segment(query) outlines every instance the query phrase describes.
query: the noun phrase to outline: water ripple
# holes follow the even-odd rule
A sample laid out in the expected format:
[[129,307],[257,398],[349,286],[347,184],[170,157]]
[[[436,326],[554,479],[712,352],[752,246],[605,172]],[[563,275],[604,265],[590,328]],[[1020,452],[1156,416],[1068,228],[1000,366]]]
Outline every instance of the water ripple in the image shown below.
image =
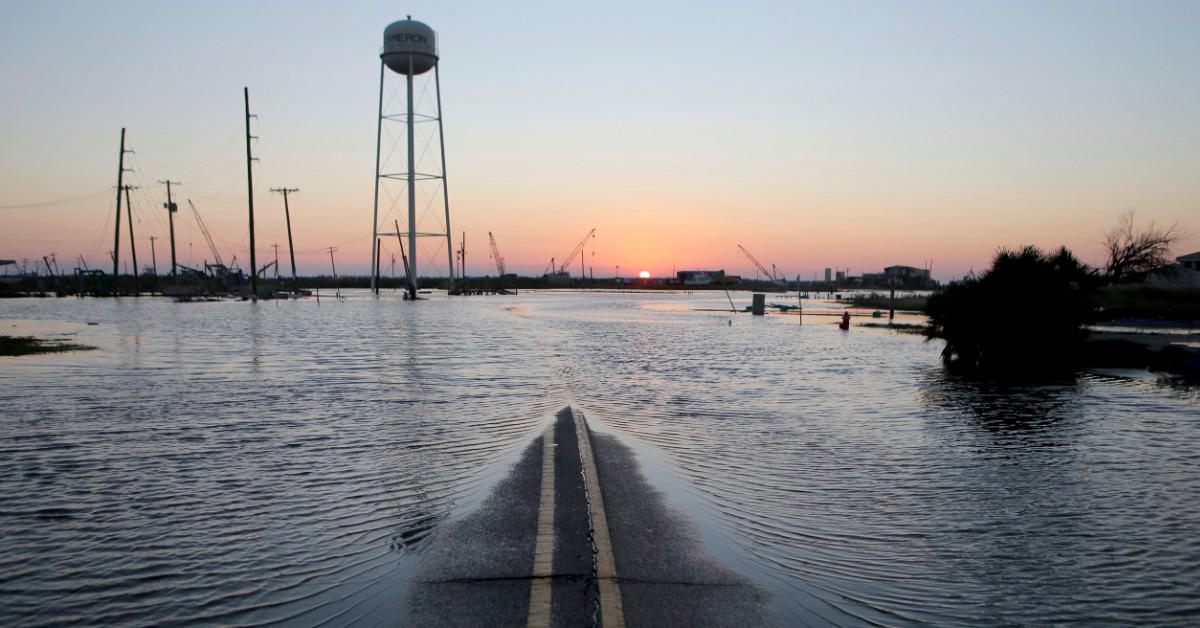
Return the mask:
[[981,384],[946,376],[938,365],[938,346],[918,338],[859,328],[845,335],[821,319],[735,317],[664,308],[648,297],[642,309],[662,312],[651,326],[623,307],[592,301],[587,318],[571,319],[554,304],[549,320],[564,338],[560,368],[589,416],[646,446],[646,455],[666,458],[674,500],[719,535],[734,539],[725,560],[746,565],[777,592],[783,612],[798,624],[812,620],[813,608],[826,608],[821,621],[886,625],[965,624],[1040,624],[1105,620],[1172,625],[1199,612],[1200,478],[1195,471],[1200,444],[1194,397],[1166,394],[1151,382],[1084,374],[1074,381],[1024,387]]
[[566,400],[582,406],[597,428],[613,429],[639,448],[653,481],[698,522],[709,549],[774,592],[781,612],[794,623],[889,625],[1116,623],[1183,625],[1200,615],[1200,437],[1194,390],[1167,387],[1150,378],[1107,373],[1041,386],[988,385],[949,377],[938,367],[938,345],[881,330],[838,331],[829,317],[748,317],[693,310],[724,307],[724,295],[531,293],[512,298],[434,300],[418,305],[356,296],[344,302],[174,304],[156,299],[7,301],[0,304],[3,317],[83,323],[72,340],[99,346],[94,352],[35,356],[0,363],[0,540],[0,624],[13,625],[209,623],[225,625],[378,623],[393,611],[405,582],[444,522],[468,512]]
[[6,408],[0,447],[0,552],[8,566],[0,581],[0,623],[20,625],[166,623],[197,621],[235,625],[298,621],[310,624],[370,615],[395,602],[392,592],[410,568],[410,559],[443,521],[473,503],[561,403],[545,399],[555,374],[540,366],[537,347],[525,346],[520,321],[491,307],[465,313],[450,303],[409,304],[361,299],[343,304],[212,304],[218,308],[196,308],[159,300],[63,301],[31,315],[99,320],[95,352],[7,363],[0,372],[0,402]]

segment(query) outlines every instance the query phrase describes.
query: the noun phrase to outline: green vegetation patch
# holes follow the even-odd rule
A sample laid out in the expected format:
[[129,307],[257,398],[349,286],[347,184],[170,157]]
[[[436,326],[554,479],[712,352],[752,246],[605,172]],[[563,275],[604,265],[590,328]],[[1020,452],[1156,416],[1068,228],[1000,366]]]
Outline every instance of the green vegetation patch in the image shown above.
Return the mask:
[[90,350],[96,347],[28,337],[17,337],[0,335],[0,356],[18,356],[35,354],[63,352],[85,350]]
[[921,335],[925,334],[928,327],[922,324],[896,323],[881,323],[869,322],[860,324],[861,327],[872,328],[885,329],[894,331],[898,333],[903,333]]
[[1154,319],[1178,321],[1200,321],[1200,289],[1192,287],[1182,287],[1139,285],[1114,285],[1101,288],[1096,295],[1097,317],[1099,321],[1109,321],[1121,319]]
[[[892,302],[888,294],[871,293],[855,295],[849,299],[852,306],[859,308],[886,310],[890,309]],[[928,297],[922,296],[906,296],[895,298],[895,308],[899,310],[924,312],[928,301]]]

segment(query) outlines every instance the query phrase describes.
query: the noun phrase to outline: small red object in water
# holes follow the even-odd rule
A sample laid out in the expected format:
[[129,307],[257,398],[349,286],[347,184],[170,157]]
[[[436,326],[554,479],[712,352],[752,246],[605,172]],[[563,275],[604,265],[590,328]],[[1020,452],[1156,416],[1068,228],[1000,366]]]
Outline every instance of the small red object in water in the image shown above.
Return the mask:
[[848,312],[844,312],[843,315],[842,320],[839,324],[839,328],[842,330],[848,330],[850,325],[850,316]]

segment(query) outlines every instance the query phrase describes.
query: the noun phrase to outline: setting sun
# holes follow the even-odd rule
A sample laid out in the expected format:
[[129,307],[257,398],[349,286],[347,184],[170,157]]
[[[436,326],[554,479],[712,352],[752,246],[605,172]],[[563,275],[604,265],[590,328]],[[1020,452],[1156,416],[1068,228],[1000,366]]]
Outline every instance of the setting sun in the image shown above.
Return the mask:
[[642,270],[639,274],[639,278],[644,279],[649,279],[651,275],[648,271]]

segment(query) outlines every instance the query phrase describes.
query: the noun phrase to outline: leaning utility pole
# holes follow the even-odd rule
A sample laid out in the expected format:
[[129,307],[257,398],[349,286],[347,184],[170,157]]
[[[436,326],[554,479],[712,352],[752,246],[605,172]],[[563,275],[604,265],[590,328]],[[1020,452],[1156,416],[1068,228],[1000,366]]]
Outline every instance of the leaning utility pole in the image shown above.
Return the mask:
[[253,298],[257,298],[257,271],[255,245],[254,211],[253,202],[252,163],[254,159],[251,152],[251,140],[256,138],[250,134],[250,121],[251,117],[249,105],[248,87],[244,87],[246,143],[247,171],[248,197],[249,229],[250,262],[251,274],[251,290]]
[[121,128],[119,156],[118,177],[116,192],[116,214],[113,253],[113,293],[118,294],[117,282],[119,271],[119,249],[120,229],[121,207],[121,199],[123,188],[123,174],[126,170],[123,165],[123,160],[125,152],[133,152],[125,150],[125,134],[126,128]]
[[177,211],[177,205],[172,201],[171,188],[171,184],[182,185],[177,181],[173,182],[169,180],[160,180],[159,183],[164,183],[167,187],[167,201],[164,205],[168,212],[171,253],[171,275],[173,281],[177,281],[176,246],[175,241],[175,234],[173,216]]
[[153,274],[156,279],[158,277],[157,270],[156,257],[156,253],[155,246],[156,236],[150,236],[151,247],[152,253],[152,262]]
[[336,266],[333,253],[338,249],[335,247],[327,247],[327,251],[329,252],[331,260],[331,267],[335,283],[335,293],[338,299],[341,300],[340,287],[340,282],[336,270]]
[[137,186],[125,185],[124,188],[128,218],[129,236],[131,253],[133,265],[134,289],[134,295],[137,296],[140,292],[138,267],[136,253],[136,245],[134,237],[132,207],[129,193],[131,189],[136,189]]
[[285,207],[285,215],[287,227],[289,252],[290,256],[293,282],[296,280],[296,265],[294,255],[292,232],[290,220],[290,212],[288,204],[288,193],[299,192],[298,188],[283,188],[271,188],[272,192],[282,193]]

